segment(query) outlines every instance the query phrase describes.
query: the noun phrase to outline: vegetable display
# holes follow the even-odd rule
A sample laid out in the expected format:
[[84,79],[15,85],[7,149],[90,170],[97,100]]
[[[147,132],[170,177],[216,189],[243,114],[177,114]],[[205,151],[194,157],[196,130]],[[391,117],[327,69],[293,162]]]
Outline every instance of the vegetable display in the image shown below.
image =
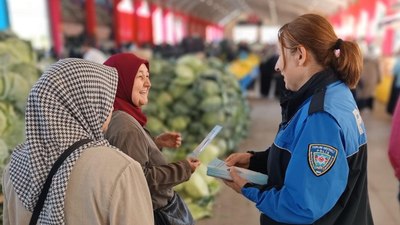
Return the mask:
[[[30,43],[20,39],[12,33],[8,32],[0,32],[0,169],[2,172],[9,159],[10,152],[16,145],[24,141],[24,114],[27,97],[32,86],[40,76],[40,69],[37,68],[37,59],[36,54],[33,50]],[[2,206],[1,208],[1,215],[2,213]]]
[[201,165],[192,176],[190,180],[179,185],[175,188],[186,201],[195,219],[199,219],[211,215],[214,198],[220,187],[220,181],[206,175],[206,165],[213,159],[219,157],[225,157],[228,152],[233,151],[240,141],[247,136],[249,121],[249,107],[247,101],[243,95],[236,77],[227,70],[225,65],[218,58],[200,58],[195,55],[185,55],[175,60],[154,59],[150,63],[150,70],[152,86],[149,97],[149,103],[144,109],[148,118],[147,127],[153,134],[157,135],[167,130],[181,132],[183,139],[182,146],[178,149],[164,149],[163,151],[170,161],[180,160],[186,158],[212,129],[217,124],[223,127],[221,131],[200,155]]

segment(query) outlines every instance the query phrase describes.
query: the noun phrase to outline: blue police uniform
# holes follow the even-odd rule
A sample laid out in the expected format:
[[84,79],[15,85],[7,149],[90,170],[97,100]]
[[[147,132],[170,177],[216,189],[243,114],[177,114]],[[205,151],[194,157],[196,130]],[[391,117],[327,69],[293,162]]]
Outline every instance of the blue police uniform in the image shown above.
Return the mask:
[[369,202],[367,184],[367,138],[364,125],[351,92],[345,84],[337,79],[334,71],[329,69],[314,75],[299,91],[292,93],[282,103],[282,122],[273,144],[270,148],[263,152],[254,153],[250,160],[250,169],[269,175],[268,184],[264,186],[259,186],[249,183],[242,188],[242,193],[245,197],[254,202],[262,214],[260,218],[261,224],[306,224],[367,225],[373,224]]

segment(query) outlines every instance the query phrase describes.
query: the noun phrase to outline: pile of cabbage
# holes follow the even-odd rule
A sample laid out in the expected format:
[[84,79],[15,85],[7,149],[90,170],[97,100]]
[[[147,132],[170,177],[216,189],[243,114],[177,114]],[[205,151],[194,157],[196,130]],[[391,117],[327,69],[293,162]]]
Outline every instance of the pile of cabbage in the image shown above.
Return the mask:
[[179,185],[175,188],[185,200],[196,220],[211,215],[214,198],[220,187],[220,181],[206,175],[206,166],[212,160],[218,157],[224,159],[227,154],[235,149],[240,141],[247,136],[249,121],[249,108],[248,103],[241,90],[237,78],[227,71],[224,64],[218,58],[201,58],[194,55],[186,55],[174,60],[153,59],[150,63],[150,73],[152,85],[149,96],[149,103],[144,109],[148,119],[147,127],[155,136],[165,131],[176,131],[181,133],[183,138],[182,146],[175,150],[168,149],[162,150],[170,161],[174,161],[186,158],[212,129],[217,124],[224,128],[200,155],[201,165],[192,176],[190,180]]
[[40,76],[40,70],[36,67],[37,59],[36,53],[33,50],[30,43],[20,39],[10,32],[0,32],[0,169],[2,172],[9,159],[10,151],[18,144],[24,141],[24,114],[27,97],[32,86]]

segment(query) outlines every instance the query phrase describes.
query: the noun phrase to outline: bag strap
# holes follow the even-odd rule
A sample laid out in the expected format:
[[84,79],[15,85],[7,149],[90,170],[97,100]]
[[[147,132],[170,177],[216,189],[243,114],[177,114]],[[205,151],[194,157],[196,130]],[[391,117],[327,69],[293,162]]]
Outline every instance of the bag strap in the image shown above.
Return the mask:
[[81,139],[72,145],[65,151],[60,155],[52,167],[47,177],[44,185],[39,196],[39,198],[34,209],[29,225],[36,225],[37,222],[40,214],[44,205],[45,200],[47,196],[52,180],[53,177],[66,158],[76,149],[83,145],[93,140],[89,139]]

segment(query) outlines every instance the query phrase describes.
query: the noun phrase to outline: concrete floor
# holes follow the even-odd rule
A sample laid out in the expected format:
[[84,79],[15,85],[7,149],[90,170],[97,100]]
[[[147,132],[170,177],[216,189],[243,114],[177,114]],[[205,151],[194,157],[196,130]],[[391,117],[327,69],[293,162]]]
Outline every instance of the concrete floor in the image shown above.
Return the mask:
[[[387,151],[388,139],[390,131],[391,117],[386,114],[384,106],[377,101],[374,111],[370,112],[363,112],[362,116],[367,127],[369,158],[368,157],[369,189],[370,201],[375,225],[400,225],[400,208],[396,196],[397,196],[399,183],[394,176],[393,170],[387,156]],[[242,142],[237,151],[258,150],[263,150],[272,143],[280,118],[280,108],[277,100],[250,98],[251,114],[251,125],[248,138]],[[202,219],[195,224],[199,225],[259,225],[259,213],[254,204],[235,192],[223,185],[221,190],[217,196],[214,206],[214,213],[213,217]]]

